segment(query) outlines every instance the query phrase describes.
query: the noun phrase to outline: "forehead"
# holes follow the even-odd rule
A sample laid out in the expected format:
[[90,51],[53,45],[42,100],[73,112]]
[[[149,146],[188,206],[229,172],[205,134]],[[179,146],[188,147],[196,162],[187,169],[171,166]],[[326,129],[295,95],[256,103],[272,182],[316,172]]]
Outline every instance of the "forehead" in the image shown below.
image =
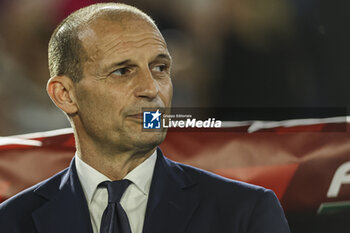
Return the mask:
[[116,20],[98,19],[84,28],[78,35],[86,51],[89,56],[95,56],[102,53],[107,54],[111,52],[125,53],[133,49],[138,49],[146,46],[154,48],[154,50],[159,50],[166,49],[166,44],[161,34],[154,24],[140,19],[122,20],[114,21]]

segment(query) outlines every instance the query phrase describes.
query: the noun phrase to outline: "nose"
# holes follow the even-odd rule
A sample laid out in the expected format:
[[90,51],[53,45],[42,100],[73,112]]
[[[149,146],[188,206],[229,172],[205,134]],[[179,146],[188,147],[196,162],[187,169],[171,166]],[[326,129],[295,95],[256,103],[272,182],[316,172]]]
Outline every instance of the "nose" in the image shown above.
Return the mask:
[[158,82],[154,79],[150,70],[149,69],[145,69],[142,73],[141,71],[138,78],[137,77],[137,82],[135,90],[135,96],[138,97],[150,99],[152,99],[156,98],[159,92],[159,86]]

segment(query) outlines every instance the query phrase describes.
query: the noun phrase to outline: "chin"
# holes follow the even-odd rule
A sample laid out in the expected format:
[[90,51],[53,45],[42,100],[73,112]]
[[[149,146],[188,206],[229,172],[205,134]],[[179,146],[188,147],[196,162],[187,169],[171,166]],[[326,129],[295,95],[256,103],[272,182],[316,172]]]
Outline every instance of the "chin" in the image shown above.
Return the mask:
[[150,149],[155,147],[162,143],[164,141],[166,134],[165,132],[145,132],[144,134],[140,135],[141,136],[137,138],[139,139],[135,141],[136,146],[140,148],[148,148]]

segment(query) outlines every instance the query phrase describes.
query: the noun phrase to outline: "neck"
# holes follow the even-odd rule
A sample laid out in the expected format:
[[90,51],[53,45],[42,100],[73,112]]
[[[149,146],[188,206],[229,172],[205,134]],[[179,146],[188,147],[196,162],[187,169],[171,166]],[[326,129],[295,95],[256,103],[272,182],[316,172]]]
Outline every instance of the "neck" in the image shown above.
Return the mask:
[[112,154],[108,153],[104,153],[100,150],[87,149],[81,150],[81,148],[77,147],[77,154],[81,160],[88,164],[95,169],[106,176],[113,181],[122,179],[131,171],[148,158],[153,154],[156,148],[151,149],[151,150],[135,152],[136,151],[129,151],[117,152]]

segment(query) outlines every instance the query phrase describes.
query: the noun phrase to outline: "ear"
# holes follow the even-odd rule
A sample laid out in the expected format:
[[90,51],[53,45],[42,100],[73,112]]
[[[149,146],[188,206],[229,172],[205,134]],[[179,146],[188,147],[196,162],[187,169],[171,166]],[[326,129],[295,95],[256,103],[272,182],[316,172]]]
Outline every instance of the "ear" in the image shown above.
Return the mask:
[[68,77],[66,76],[57,76],[50,78],[50,79],[47,84],[47,91],[50,97],[55,104],[56,106],[69,115],[75,114],[78,110],[77,105],[75,100],[74,89],[74,84],[72,80]]

